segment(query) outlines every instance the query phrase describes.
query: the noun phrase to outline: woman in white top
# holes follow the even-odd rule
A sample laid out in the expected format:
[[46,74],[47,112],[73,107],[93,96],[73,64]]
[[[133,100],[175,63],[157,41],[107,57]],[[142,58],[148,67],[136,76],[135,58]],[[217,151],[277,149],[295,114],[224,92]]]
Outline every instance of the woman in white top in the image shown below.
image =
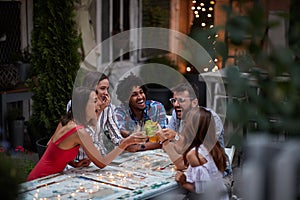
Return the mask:
[[191,197],[198,196],[194,194],[200,194],[204,196],[208,195],[209,199],[220,199],[224,200],[229,199],[222,179],[223,177],[223,173],[226,168],[226,156],[224,151],[216,137],[216,129],[212,115],[210,111],[201,107],[191,109],[186,119],[187,123],[183,131],[194,132],[195,136],[189,147],[184,151],[183,158],[184,162],[188,167],[185,173],[179,171],[176,173],[175,180],[185,189],[193,193]]

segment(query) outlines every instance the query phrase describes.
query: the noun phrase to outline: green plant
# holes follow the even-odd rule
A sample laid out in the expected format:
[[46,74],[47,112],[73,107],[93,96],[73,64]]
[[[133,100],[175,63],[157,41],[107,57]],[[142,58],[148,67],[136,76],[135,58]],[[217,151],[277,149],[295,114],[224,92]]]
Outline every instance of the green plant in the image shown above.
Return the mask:
[[12,200],[17,199],[19,187],[19,184],[26,181],[28,175],[35,165],[35,162],[28,157],[26,157],[27,155],[32,156],[32,152],[28,151],[21,146],[16,147],[14,150],[9,150],[4,146],[0,146],[0,163],[1,161],[0,170],[0,188],[1,196]]
[[66,104],[71,98],[73,86],[77,71],[79,68],[80,56],[78,52],[81,40],[76,29],[76,24],[74,20],[74,0],[38,0],[34,2],[34,14],[33,18],[34,24],[34,28],[32,33],[31,76],[27,83],[33,93],[33,113],[29,121],[30,130],[33,137],[37,139],[42,137],[49,136],[53,134],[60,118],[65,112]]
[[[248,78],[245,78],[236,67],[229,67],[227,71],[228,81],[228,93],[233,96],[242,96],[246,94],[249,101],[229,103],[227,117],[234,123],[248,126],[249,122],[254,121],[257,125],[253,132],[266,132],[275,134],[282,133],[288,133],[289,137],[299,136],[300,130],[300,83],[299,79],[300,73],[299,53],[299,44],[288,47],[276,47],[276,41],[269,41],[265,30],[270,30],[274,28],[278,25],[278,21],[270,22],[266,21],[264,10],[262,6],[255,3],[253,9],[249,9],[246,16],[241,17],[239,14],[230,14],[231,18],[227,21],[227,26],[229,33],[233,37],[232,42],[236,45],[242,45],[243,37],[247,36],[252,39],[246,46],[245,57],[251,57],[251,60],[246,67],[248,71]],[[293,28],[300,26],[299,21],[293,21],[295,27],[290,27],[293,38],[297,37],[299,42],[299,28],[293,30]],[[293,12],[289,14],[285,13],[279,16],[287,20],[293,20]],[[269,44],[270,49],[268,52],[263,48],[265,44]],[[256,80],[256,86],[251,85],[249,79]]]

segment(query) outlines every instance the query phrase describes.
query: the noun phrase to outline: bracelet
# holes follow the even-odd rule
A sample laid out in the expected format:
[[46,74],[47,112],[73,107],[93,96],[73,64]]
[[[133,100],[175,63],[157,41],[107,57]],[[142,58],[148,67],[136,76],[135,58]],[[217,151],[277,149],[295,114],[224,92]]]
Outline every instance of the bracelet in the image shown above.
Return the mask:
[[159,143],[162,144],[166,142],[167,141],[169,140],[167,139],[166,139],[163,141]]

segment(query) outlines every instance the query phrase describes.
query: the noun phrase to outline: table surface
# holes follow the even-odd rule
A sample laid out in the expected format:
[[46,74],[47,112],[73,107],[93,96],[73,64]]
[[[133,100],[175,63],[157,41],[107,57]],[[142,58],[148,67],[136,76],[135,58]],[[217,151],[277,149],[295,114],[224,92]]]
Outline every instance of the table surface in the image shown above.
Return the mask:
[[[175,180],[175,170],[174,166],[165,152],[161,149],[157,149],[140,152],[132,153],[125,152],[120,155],[108,166],[101,169],[92,164],[88,167],[80,168],[72,168],[63,172],[20,184],[19,194],[21,199],[94,199],[147,199],[161,195],[179,189],[178,185]],[[231,164],[235,151],[235,146],[229,148],[225,148],[226,153],[229,157]]]
[[20,184],[21,188],[19,192],[21,199],[51,199],[55,198],[62,199],[132,199],[144,199],[159,195],[168,191],[178,188],[178,186],[174,178],[175,174],[174,166],[171,162],[166,153],[162,149],[152,150],[134,153],[124,152],[109,165],[102,169],[100,169],[92,164],[88,167],[82,168],[73,168],[60,173]]

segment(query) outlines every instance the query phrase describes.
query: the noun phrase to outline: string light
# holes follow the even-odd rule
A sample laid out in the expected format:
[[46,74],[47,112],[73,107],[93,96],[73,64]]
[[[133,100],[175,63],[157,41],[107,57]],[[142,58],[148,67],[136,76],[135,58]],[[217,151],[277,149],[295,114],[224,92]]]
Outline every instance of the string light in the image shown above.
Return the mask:
[[[192,0],[191,10],[193,11],[194,17],[193,26],[198,27],[202,27],[200,28],[204,30],[209,28],[212,29],[214,28],[214,7],[216,3],[216,1],[212,0]],[[212,57],[216,57],[216,51],[215,44],[216,46],[216,41],[215,39],[219,37],[218,34],[209,34],[207,37],[208,43],[205,48],[209,51]],[[193,71],[191,67],[186,67],[186,72],[188,72],[192,73],[192,71]],[[212,60],[210,61],[215,63],[217,63],[218,59],[216,58]],[[219,68],[215,65],[214,70],[216,70]]]

